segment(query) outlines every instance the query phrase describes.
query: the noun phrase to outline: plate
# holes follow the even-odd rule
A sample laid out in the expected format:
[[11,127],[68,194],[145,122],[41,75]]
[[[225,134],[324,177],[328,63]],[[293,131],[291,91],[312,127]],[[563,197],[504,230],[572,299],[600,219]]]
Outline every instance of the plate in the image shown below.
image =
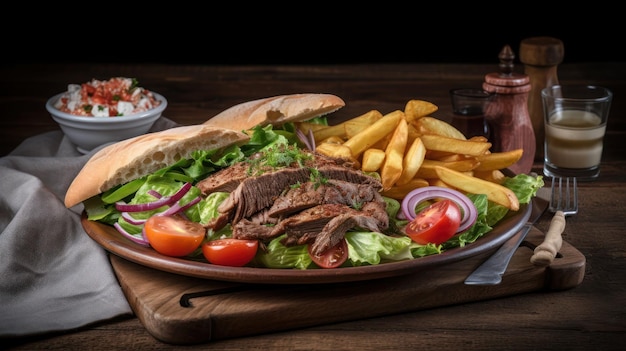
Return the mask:
[[473,243],[460,248],[451,249],[439,254],[409,260],[366,266],[329,269],[312,269],[306,270],[219,266],[203,262],[171,257],[160,254],[151,248],[140,246],[125,238],[112,226],[88,220],[84,212],[81,218],[82,224],[88,235],[108,251],[132,262],[166,272],[204,279],[244,283],[267,284],[314,284],[347,282],[369,280],[402,275],[437,266],[441,266],[478,255],[494,251],[521,229],[530,216],[531,208],[530,204],[522,204],[517,212],[511,212],[490,231]]

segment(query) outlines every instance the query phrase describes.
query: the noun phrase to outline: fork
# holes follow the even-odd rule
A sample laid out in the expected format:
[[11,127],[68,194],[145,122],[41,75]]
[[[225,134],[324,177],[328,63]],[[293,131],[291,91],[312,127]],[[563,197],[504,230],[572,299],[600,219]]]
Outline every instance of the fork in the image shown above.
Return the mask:
[[555,213],[549,227],[544,240],[540,245],[535,248],[533,255],[530,260],[534,265],[541,266],[547,266],[551,264],[556,256],[562,245],[562,233],[566,225],[565,217],[578,213],[578,198],[577,181],[575,177],[571,178],[552,177],[551,186],[551,198],[549,208],[551,212]]

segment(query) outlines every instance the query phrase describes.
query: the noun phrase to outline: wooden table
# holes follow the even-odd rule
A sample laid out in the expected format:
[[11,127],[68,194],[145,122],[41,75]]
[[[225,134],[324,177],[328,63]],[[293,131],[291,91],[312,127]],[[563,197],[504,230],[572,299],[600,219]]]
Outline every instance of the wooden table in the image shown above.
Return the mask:
[[[563,238],[586,256],[585,278],[579,286],[563,291],[541,291],[495,299],[268,334],[214,341],[189,348],[218,350],[235,349],[316,349],[325,350],[348,349],[372,350],[389,349],[577,349],[617,350],[626,348],[626,280],[624,272],[626,252],[624,208],[626,204],[626,164],[623,150],[626,146],[626,68],[625,63],[577,64],[559,66],[560,83],[591,83],[606,86],[615,92],[606,138],[601,177],[596,182],[580,184],[580,212],[569,219]],[[480,87],[485,74],[497,70],[496,65],[422,64],[378,64],[283,66],[236,66],[97,64],[57,65],[17,65],[0,67],[1,90],[0,109],[0,156],[6,155],[25,138],[58,128],[45,111],[44,105],[47,98],[65,89],[67,84],[118,76],[137,77],[141,85],[167,96],[169,104],[164,115],[182,124],[198,123],[237,103],[273,95],[303,92],[324,92],[336,94],[346,100],[347,106],[336,113],[337,118],[347,118],[374,109],[386,112],[403,108],[407,101],[414,98],[428,100],[440,106],[435,116],[447,120],[451,113],[448,90],[457,87]],[[8,341],[16,349],[94,349],[105,348],[128,349],[179,349],[155,339],[135,317],[124,317],[74,331]],[[547,212],[535,226],[545,232],[551,218]],[[540,172],[542,164],[536,163],[535,170]]]

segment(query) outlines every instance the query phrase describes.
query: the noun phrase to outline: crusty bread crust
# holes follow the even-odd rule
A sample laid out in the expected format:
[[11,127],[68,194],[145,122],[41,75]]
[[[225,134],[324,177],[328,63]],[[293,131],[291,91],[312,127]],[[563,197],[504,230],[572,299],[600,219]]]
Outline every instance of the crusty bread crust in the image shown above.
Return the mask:
[[142,135],[106,146],[93,155],[84,166],[70,185],[65,197],[65,207],[70,208],[91,197],[99,194],[116,186],[142,177],[174,163],[181,159],[190,158],[192,152],[196,150],[211,150],[220,149],[234,144],[243,145],[250,139],[246,134],[235,130],[221,128],[209,125],[190,125]]
[[246,130],[258,126],[264,126],[270,124],[275,126],[279,126],[287,122],[305,121],[315,117],[322,116],[336,111],[345,106],[345,102],[337,96],[330,94],[303,93],[301,94],[294,94],[277,96],[255,100],[236,105],[207,120],[204,124],[211,125],[236,130]]

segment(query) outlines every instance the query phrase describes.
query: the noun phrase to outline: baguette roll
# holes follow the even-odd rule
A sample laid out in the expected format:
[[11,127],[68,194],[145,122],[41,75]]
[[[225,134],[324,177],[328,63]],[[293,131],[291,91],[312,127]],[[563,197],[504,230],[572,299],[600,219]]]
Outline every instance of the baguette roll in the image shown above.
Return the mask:
[[244,133],[208,125],[191,125],[168,129],[158,132],[150,133],[111,144],[101,149],[92,156],[77,175],[67,190],[64,203],[67,208],[73,207],[83,201],[117,186],[145,176],[185,158],[190,158],[193,151],[198,150],[217,150],[236,144],[241,145],[246,143],[250,138]]
[[64,203],[68,209],[90,198],[115,187],[153,173],[182,159],[189,158],[194,150],[218,150],[235,144],[242,145],[249,141],[249,136],[242,132],[258,126],[272,125],[279,126],[287,122],[304,121],[336,111],[346,104],[341,98],[328,94],[293,94],[260,99],[236,105],[224,111],[202,124],[178,127],[143,135],[108,145],[100,150],[92,156],[77,175],[67,190]]
[[255,100],[236,105],[207,120],[204,124],[237,130],[246,130],[258,126],[265,126],[269,124],[276,126],[280,126],[287,122],[299,122],[326,115],[336,111],[346,105],[345,102],[337,96],[330,94],[301,93],[303,94],[294,94],[277,96]]

